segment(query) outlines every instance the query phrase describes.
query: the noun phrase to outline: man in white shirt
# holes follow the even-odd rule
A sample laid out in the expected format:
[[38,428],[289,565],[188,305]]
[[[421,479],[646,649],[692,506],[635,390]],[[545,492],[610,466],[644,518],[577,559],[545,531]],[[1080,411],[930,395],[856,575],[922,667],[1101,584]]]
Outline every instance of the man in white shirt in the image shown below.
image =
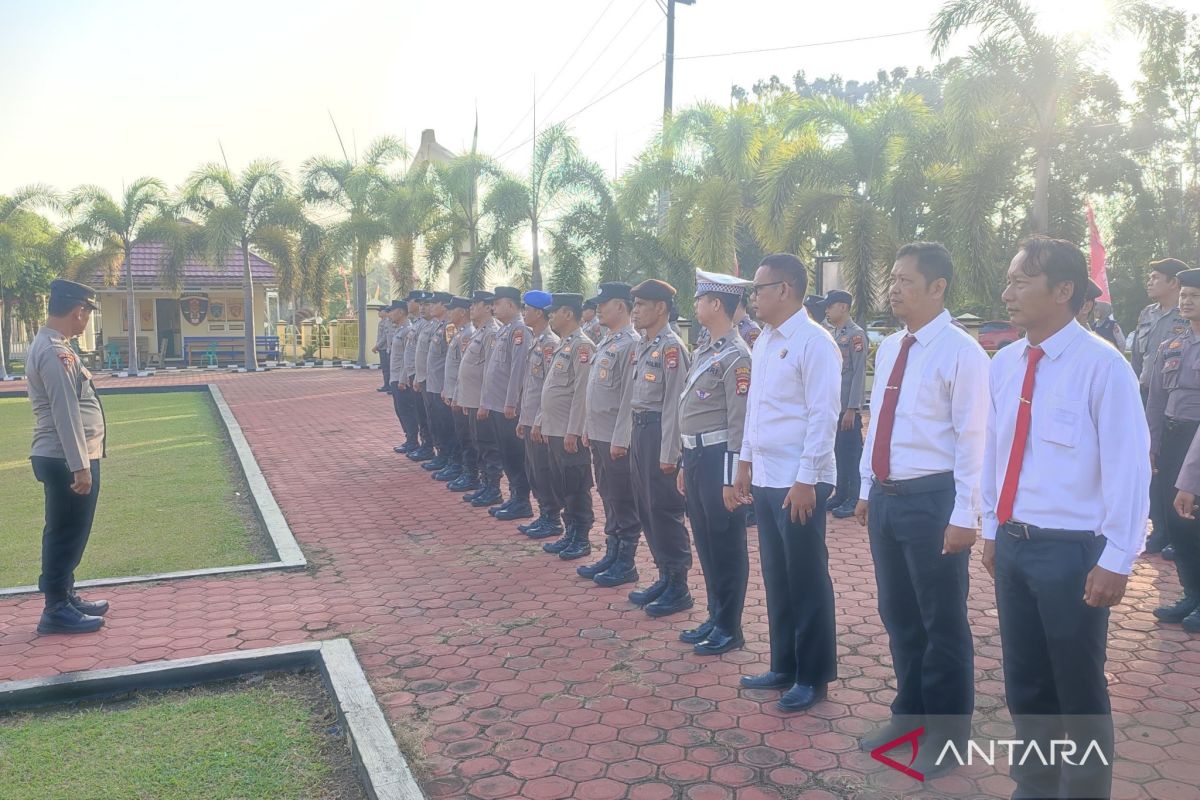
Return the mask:
[[757,317],[765,326],[752,351],[752,371],[743,441],[733,493],[741,504],[754,504],[757,519],[762,573],[767,599],[771,653],[770,671],[760,675],[742,677],[741,686],[752,689],[788,688],[778,705],[782,711],[797,711],[809,708],[825,696],[827,684],[837,676],[834,598],[825,541],[826,503],[836,480],[834,441],[840,410],[840,353],[829,332],[811,319],[803,306],[807,284],[807,268],[797,257],[785,253],[765,257],[756,272],[750,293]]
[[877,351],[868,434],[860,465],[861,491],[854,515],[868,528],[876,578],[879,613],[888,635],[898,685],[890,721],[860,743],[868,752],[922,726],[926,735],[913,768],[930,778],[952,765],[933,763],[948,740],[963,749],[969,736],[974,703],[973,641],[967,615],[969,552],[977,537],[981,513],[979,482],[987,414],[986,384],[989,360],[974,338],[953,324],[944,302],[954,273],[950,254],[940,243],[916,242],[900,248],[890,277],[889,302],[894,315],[907,326],[885,339]]
[[[1109,608],[1122,600],[1130,570],[1144,543],[1150,482],[1149,433],[1141,408],[1137,377],[1119,352],[1078,325],[1074,318],[1084,299],[1089,274],[1085,255],[1070,242],[1038,236],[1024,242],[1011,263],[1003,298],[1013,323],[1027,331],[1027,337],[997,353],[990,368],[990,405],[982,474],[984,565],[995,578],[1007,702],[1020,740],[1035,740],[1046,754],[1052,740],[1072,739],[1081,755],[1095,742],[1106,758],[1076,759],[1080,766],[1030,759],[1009,768],[1017,787],[1014,797],[1109,797],[1114,736],[1105,670]],[[1124,458],[1111,458],[1112,437],[1118,437]]]

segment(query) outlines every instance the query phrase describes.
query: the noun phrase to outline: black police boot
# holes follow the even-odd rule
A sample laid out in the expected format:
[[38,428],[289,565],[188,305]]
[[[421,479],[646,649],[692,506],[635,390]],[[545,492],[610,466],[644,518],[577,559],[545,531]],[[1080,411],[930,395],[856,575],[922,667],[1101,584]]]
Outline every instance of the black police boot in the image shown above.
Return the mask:
[[1170,623],[1180,623],[1200,607],[1200,598],[1184,594],[1178,601],[1171,605],[1157,608],[1152,612],[1159,621]]
[[537,540],[560,536],[564,531],[564,523],[558,514],[553,514],[546,517],[542,525],[530,529],[526,534],[530,539]]
[[549,520],[549,514],[545,509],[541,509],[537,517],[533,522],[521,524],[517,526],[518,531],[523,534],[529,535],[531,531],[536,532],[546,525]]
[[544,552],[551,554],[558,554],[565,550],[571,546],[576,536],[576,526],[568,523],[562,536],[555,541],[544,544],[542,548]]
[[487,483],[482,491],[471,502],[472,506],[479,508],[485,508],[496,505],[502,501],[503,497],[499,487],[499,481],[495,483]]
[[527,499],[516,499],[508,504],[506,508],[497,509],[493,516],[498,520],[507,521],[532,518],[534,515],[533,510]]
[[593,578],[606,570],[616,561],[619,548],[619,543],[615,536],[607,535],[605,538],[605,554],[600,560],[592,564],[581,566],[577,568],[577,574],[582,577],[587,578]]
[[405,442],[404,444],[393,447],[393,451],[399,454],[406,454],[417,448],[417,444],[410,442]]
[[472,493],[479,490],[482,485],[476,473],[465,469],[460,476],[448,484],[447,489],[453,492],[467,492],[468,494],[464,496],[464,500]]
[[442,455],[436,455],[435,457],[422,464],[422,469],[433,472],[439,471],[445,468],[449,463],[448,459]]
[[628,596],[629,601],[634,604],[640,606],[646,605],[658,599],[667,589],[669,582],[667,574],[663,569],[659,568],[658,571],[659,575],[657,580],[649,586],[643,589],[631,591]]
[[454,463],[448,463],[445,467],[437,472],[432,476],[434,480],[450,482],[461,475],[463,471],[462,466]]
[[1200,633],[1200,608],[1190,614],[1182,620],[1182,629],[1190,633]]
[[105,615],[109,609],[109,602],[105,600],[88,601],[82,598],[76,593],[72,591],[68,598],[68,602],[77,610],[86,615],[100,617]]
[[407,457],[414,461],[423,462],[434,459],[436,456],[434,449],[430,446],[424,446],[409,453]]
[[581,525],[577,527],[575,536],[570,545],[559,553],[560,560],[573,560],[585,557],[591,554],[590,532],[590,528]]
[[645,605],[644,609],[649,616],[658,617],[670,615],[691,609],[694,604],[687,582],[687,570],[683,568],[675,568],[668,571],[668,582],[667,587],[657,598]]
[[636,583],[639,577],[635,564],[635,558],[638,547],[638,541],[626,541],[618,540],[616,558],[606,570],[594,576],[593,580],[597,585],[605,587],[614,587],[630,583]]
[[105,624],[102,617],[83,614],[71,604],[69,600],[63,600],[45,608],[38,623],[37,630],[39,634],[69,634],[90,633],[98,630]]
[[1165,530],[1155,527],[1147,538],[1144,550],[1144,554],[1156,554],[1161,552],[1169,543],[1168,535]]
[[495,516],[497,512],[503,509],[506,509],[514,503],[518,499],[514,496],[510,496],[508,499],[489,509],[488,510],[489,515]]

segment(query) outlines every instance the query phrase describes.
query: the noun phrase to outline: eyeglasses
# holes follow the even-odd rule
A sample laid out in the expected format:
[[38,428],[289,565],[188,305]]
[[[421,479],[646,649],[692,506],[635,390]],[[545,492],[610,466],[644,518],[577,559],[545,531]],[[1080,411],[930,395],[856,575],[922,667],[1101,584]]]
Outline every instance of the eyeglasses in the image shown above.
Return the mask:
[[787,283],[788,282],[784,280],[760,284],[756,284],[752,285],[749,291],[750,296],[755,296],[763,289],[770,287]]

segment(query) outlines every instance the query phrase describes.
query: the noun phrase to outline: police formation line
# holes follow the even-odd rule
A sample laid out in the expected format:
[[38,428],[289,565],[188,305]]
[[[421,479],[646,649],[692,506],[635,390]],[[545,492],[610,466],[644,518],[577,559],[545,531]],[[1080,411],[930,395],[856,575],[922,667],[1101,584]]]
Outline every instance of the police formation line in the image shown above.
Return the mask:
[[[1087,737],[1111,757],[1113,736],[1105,668],[1109,608],[1121,601],[1134,560],[1143,550],[1151,496],[1150,451],[1156,461],[1155,507],[1163,506],[1185,595],[1156,615],[1200,631],[1200,524],[1194,519],[1200,480],[1200,272],[1173,261],[1153,265],[1169,291],[1139,321],[1133,356],[1143,384],[1120,352],[1121,336],[1107,320],[1092,330],[1091,309],[1099,297],[1081,250],[1066,241],[1034,236],[1012,258],[1002,301],[1027,337],[989,357],[944,307],[954,274],[950,253],[940,244],[919,242],[900,248],[890,275],[888,302],[905,327],[878,346],[865,443],[861,431],[868,338],[851,318],[851,296],[833,291],[819,304],[806,300],[807,269],[794,255],[768,255],[750,281],[697,271],[695,319],[703,328],[691,353],[671,324],[676,289],[662,281],[602,284],[595,298],[502,287],[467,298],[420,290],[386,308],[378,343],[405,443],[397,447],[469,503],[502,520],[527,520],[517,530],[567,562],[592,554],[593,479],[603,505],[604,556],[576,571],[602,588],[637,583],[635,556],[643,534],[658,573],[628,599],[653,617],[692,609],[687,579],[694,546],[704,579],[707,620],[679,637],[705,656],[743,646],[741,622],[748,578],[747,513],[756,515],[769,625],[770,670],[741,679],[745,688],[782,690],[781,710],[799,711],[818,703],[837,674],[834,599],[825,540],[826,512],[857,519],[867,529],[878,589],[878,609],[888,635],[897,684],[891,719],[861,741],[869,750],[922,726],[927,741],[912,767],[929,777],[951,766],[933,761],[947,741],[965,747],[974,706],[974,649],[967,606],[969,553],[982,530],[984,566],[995,579],[1007,702],[1021,739]],[[1104,763],[1013,765],[1019,797],[1108,797],[1112,757]],[[762,329],[747,315],[747,298]]]

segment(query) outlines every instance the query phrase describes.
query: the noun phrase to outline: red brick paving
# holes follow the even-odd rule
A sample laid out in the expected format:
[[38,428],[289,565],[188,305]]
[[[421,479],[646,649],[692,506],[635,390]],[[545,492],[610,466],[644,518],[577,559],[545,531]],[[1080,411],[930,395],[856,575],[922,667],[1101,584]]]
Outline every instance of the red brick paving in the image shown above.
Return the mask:
[[[599,589],[513,530],[464,504],[391,449],[400,436],[387,398],[375,392],[379,374],[310,369],[261,375],[181,374],[139,380],[138,384],[219,383],[312,567],[308,571],[125,586],[103,592],[114,605],[104,632],[77,638],[34,635],[40,597],[0,600],[0,681],[338,636],[349,636],[392,723],[425,737],[424,788],[431,797],[508,798],[801,798],[929,796],[1007,797],[1012,783],[984,767],[963,768],[924,787],[857,752],[855,738],[885,716],[893,692],[886,640],[874,606],[874,583],[865,534],[854,522],[831,522],[828,539],[838,603],[840,675],[827,700],[805,715],[783,715],[772,706],[778,693],[740,690],[738,676],[766,668],[766,623],[761,580],[753,568],[745,622],[747,649],[715,659],[698,658],[675,638],[687,619],[651,620],[625,601],[626,590]],[[1154,622],[1150,609],[1179,588],[1157,557],[1140,560],[1125,603],[1113,614],[1109,663],[1119,740],[1114,797],[1196,798],[1200,770],[1200,639]],[[978,719],[993,717],[1004,704],[991,580],[976,564],[971,604],[977,645]]]

